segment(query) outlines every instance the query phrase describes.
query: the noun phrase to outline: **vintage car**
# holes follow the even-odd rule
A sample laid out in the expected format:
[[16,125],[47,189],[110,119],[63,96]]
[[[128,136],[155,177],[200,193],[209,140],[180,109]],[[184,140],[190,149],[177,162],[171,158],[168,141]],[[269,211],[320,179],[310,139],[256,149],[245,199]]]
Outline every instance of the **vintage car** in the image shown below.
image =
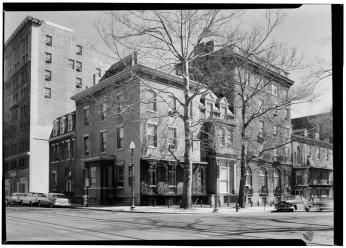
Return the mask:
[[24,198],[26,197],[27,193],[12,193],[11,198],[9,200],[9,204],[15,204],[13,205],[19,204],[21,205]]
[[64,194],[60,193],[48,193],[43,196],[45,197],[39,197],[38,202],[37,201],[38,206],[43,206],[54,207],[52,206],[61,207],[67,207],[71,206],[70,199],[67,198]]
[[291,195],[286,197],[286,200],[284,200],[280,201],[275,204],[275,209],[278,211],[292,211],[292,212],[300,210],[304,210],[308,212],[309,212],[312,206],[312,202],[310,201],[308,201],[303,197],[299,195]]
[[24,205],[32,205],[30,206],[36,205],[38,204],[38,200],[42,197],[46,197],[45,196],[43,193],[29,192],[24,198],[23,196],[22,203]]

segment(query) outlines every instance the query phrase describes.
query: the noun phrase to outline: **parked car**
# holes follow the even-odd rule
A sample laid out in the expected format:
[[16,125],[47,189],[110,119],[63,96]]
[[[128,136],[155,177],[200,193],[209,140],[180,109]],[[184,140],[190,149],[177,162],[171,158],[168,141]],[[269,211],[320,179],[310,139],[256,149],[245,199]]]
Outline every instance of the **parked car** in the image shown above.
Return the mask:
[[324,197],[319,199],[318,198],[317,206],[319,211],[333,211],[334,209],[334,202],[333,198]]
[[26,197],[27,193],[12,193],[11,198],[9,200],[9,204],[15,204],[13,205],[20,204],[21,206],[24,197]]
[[22,202],[23,206],[24,204],[27,205],[31,205],[31,206],[39,204],[38,203],[38,201],[40,197],[44,197],[45,195],[43,193],[29,192],[24,198],[23,196]]
[[292,195],[286,197],[286,200],[280,201],[275,204],[275,209],[278,211],[292,211],[305,210],[305,211],[309,212],[311,207],[312,207],[312,202],[310,201],[308,201],[303,197],[299,195]]
[[61,207],[67,207],[71,206],[70,199],[67,198],[64,194],[60,193],[48,193],[43,196],[45,197],[39,197],[37,202],[38,206],[43,206],[54,207],[52,206]]

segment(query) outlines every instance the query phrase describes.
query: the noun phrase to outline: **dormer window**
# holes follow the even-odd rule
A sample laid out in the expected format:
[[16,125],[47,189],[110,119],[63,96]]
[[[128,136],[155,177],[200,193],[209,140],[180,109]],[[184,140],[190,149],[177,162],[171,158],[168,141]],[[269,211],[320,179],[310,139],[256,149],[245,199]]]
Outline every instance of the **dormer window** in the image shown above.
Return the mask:
[[53,130],[53,136],[57,136],[58,131],[59,127],[59,121],[57,120],[55,120],[53,124],[54,125]]
[[69,115],[68,118],[68,132],[72,131],[73,125],[73,120],[72,115]]
[[207,103],[207,110],[206,108],[207,112],[207,118],[213,118],[213,103]]
[[66,118],[64,117],[62,117],[60,121],[60,134],[63,134],[65,132],[66,124]]

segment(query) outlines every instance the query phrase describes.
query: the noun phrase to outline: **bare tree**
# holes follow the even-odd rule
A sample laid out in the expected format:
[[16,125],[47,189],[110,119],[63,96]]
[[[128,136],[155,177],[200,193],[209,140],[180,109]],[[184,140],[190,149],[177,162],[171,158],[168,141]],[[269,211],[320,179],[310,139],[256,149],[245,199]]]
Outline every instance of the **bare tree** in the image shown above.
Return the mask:
[[235,16],[237,16],[240,12],[236,10],[229,11],[217,10],[180,10],[164,11],[131,11],[121,12],[121,11],[106,13],[107,17],[104,22],[99,24],[98,28],[100,36],[118,59],[124,58],[124,54],[135,51],[141,56],[141,60],[147,61],[153,68],[163,70],[167,72],[172,72],[176,69],[176,65],[181,64],[180,69],[183,82],[183,89],[184,95],[183,100],[173,96],[182,108],[182,113],[177,114],[178,118],[182,119],[184,124],[184,146],[183,163],[184,169],[183,208],[192,208],[192,175],[191,144],[192,138],[191,131],[190,104],[195,97],[207,90],[205,85],[201,83],[197,83],[191,84],[190,78],[190,65],[193,60],[199,57],[206,56],[195,52],[197,48],[208,38],[213,37],[218,40],[224,45],[230,43],[230,38],[234,39],[234,29],[227,29]]

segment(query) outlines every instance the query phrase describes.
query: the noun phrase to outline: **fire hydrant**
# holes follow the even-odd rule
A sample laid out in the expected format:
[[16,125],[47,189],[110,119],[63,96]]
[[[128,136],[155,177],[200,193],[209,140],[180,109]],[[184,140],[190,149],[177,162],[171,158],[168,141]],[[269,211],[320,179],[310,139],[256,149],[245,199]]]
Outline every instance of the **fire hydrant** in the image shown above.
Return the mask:
[[239,210],[239,204],[237,202],[235,208],[236,206],[236,212],[240,211]]

